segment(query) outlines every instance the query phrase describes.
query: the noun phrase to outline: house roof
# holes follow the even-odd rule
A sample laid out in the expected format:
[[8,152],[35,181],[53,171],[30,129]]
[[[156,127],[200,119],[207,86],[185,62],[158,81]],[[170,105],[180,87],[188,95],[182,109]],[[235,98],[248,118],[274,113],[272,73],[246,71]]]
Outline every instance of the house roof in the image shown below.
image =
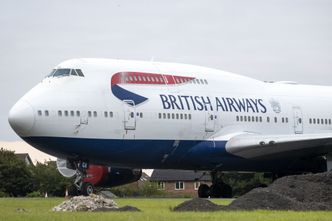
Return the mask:
[[196,171],[198,172],[187,170],[169,170],[155,169],[152,174],[150,180],[151,181],[211,181],[211,177],[208,172],[202,171]]

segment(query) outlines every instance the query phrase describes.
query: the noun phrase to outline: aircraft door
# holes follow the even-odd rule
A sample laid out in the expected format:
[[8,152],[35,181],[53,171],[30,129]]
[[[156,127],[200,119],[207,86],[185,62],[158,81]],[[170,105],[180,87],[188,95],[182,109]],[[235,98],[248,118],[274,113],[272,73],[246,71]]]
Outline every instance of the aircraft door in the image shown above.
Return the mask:
[[302,134],[303,132],[303,123],[302,112],[300,107],[293,107],[294,123],[294,130],[295,134]]
[[205,132],[214,132],[215,130],[216,119],[216,115],[212,112],[206,112],[205,117]]
[[136,115],[135,104],[133,100],[125,100],[123,101],[124,119],[124,129],[127,130],[135,130],[136,128]]

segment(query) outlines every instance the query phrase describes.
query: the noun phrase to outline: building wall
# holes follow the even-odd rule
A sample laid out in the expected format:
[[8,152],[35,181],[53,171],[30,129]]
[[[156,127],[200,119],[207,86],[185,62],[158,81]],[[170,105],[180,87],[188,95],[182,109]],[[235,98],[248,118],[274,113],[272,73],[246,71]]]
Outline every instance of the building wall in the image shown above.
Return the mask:
[[[165,191],[167,196],[174,197],[184,197],[182,196],[191,197],[197,197],[197,190],[195,190],[195,181],[183,181],[184,185],[184,189],[176,189],[176,181],[166,181],[165,184],[165,188],[161,191]],[[210,186],[211,184],[211,182],[206,182],[200,181],[200,184],[204,184],[204,183]]]

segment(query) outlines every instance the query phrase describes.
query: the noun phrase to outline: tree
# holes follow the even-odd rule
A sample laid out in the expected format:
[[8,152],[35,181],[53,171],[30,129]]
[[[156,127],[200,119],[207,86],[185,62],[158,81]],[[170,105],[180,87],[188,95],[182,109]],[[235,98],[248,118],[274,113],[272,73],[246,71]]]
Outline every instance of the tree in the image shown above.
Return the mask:
[[32,168],[33,178],[33,186],[35,191],[39,191],[41,193],[48,193],[48,195],[53,196],[64,196],[65,192],[65,189],[69,187],[71,184],[71,180],[62,176],[58,171],[56,168],[56,163],[53,161],[48,161],[43,164],[41,163],[37,163],[35,167]]
[[0,150],[0,192],[6,193],[10,196],[24,196],[28,193],[32,191],[32,174],[26,163],[16,157],[13,151],[9,151],[2,148]]

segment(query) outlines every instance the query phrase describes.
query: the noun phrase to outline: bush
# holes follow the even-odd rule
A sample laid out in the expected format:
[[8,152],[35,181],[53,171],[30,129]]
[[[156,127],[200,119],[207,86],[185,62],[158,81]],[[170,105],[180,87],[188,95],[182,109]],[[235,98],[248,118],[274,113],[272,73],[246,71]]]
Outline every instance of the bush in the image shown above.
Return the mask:
[[138,186],[135,184],[127,184],[122,186],[116,187],[111,188],[110,191],[119,197],[161,197],[165,195],[166,194],[162,191],[158,190],[157,185],[156,183],[149,182],[145,182],[143,185],[139,186]]
[[38,191],[34,191],[34,192],[29,193],[25,196],[28,197],[43,197],[43,194]]
[[8,197],[10,196],[6,193],[2,191],[0,191],[0,198],[7,197]]

